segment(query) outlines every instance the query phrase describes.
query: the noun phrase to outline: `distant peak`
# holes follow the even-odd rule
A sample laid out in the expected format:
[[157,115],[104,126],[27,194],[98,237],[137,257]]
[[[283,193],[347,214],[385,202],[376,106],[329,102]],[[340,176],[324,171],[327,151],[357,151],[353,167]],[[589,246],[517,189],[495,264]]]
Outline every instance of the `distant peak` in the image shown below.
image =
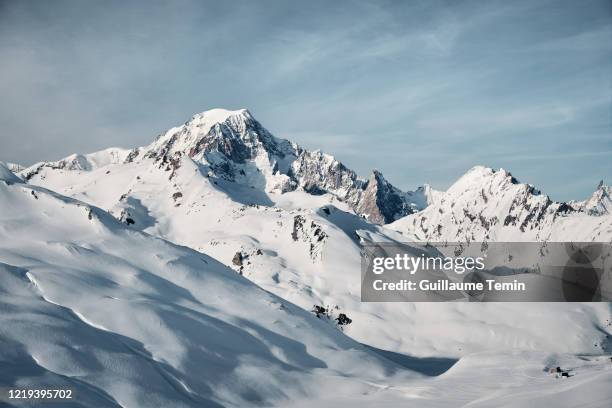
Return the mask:
[[504,189],[514,185],[529,190],[530,193],[537,195],[541,194],[540,191],[535,189],[533,185],[522,183],[518,180],[509,172],[503,168],[495,169],[483,166],[474,166],[469,170],[448,189],[449,192],[460,192],[468,190],[480,191],[485,184],[492,186],[497,186],[494,188]]
[[197,120],[204,121],[210,124],[219,123],[225,122],[228,118],[236,116],[241,116],[252,120],[252,116],[247,109],[230,110],[221,108],[216,108],[208,110],[204,111],[193,116],[193,120]]
[[377,179],[384,179],[382,172],[377,169],[373,169],[371,175],[371,177],[373,177]]
[[493,177],[497,177],[501,180],[509,178],[512,182],[512,184],[516,184],[520,182],[514,178],[512,174],[508,171],[502,168],[497,170],[492,168],[480,165],[477,165],[468,170],[464,175],[463,178],[474,179]]
[[369,183],[373,183],[379,186],[380,187],[385,186],[390,184],[386,179],[382,173],[382,172],[377,169],[373,169],[369,178]]
[[496,173],[496,170],[492,168],[480,165],[476,165],[468,170],[465,174],[466,175],[476,176],[474,175],[484,176],[491,175]]
[[602,179],[598,184],[596,188],[596,190],[600,190],[603,189],[604,185],[604,181]]

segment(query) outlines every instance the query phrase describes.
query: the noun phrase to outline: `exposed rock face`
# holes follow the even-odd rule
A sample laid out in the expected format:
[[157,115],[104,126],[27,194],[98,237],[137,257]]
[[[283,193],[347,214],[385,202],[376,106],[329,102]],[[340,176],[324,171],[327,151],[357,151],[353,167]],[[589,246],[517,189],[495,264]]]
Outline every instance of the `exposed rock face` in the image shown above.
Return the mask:
[[248,160],[255,159],[262,151],[281,160],[287,154],[292,154],[294,149],[288,141],[275,138],[246,110],[230,111],[215,109],[192,116],[191,120],[179,127],[168,130],[147,147],[136,149],[128,156],[127,161],[133,161],[137,156],[152,157],[160,157],[164,155],[180,152],[187,154],[195,160],[204,158],[206,154],[214,152],[222,154],[225,158],[235,163],[244,163]]
[[296,159],[292,162],[289,172],[290,177],[301,187],[306,191],[315,194],[321,194],[327,192],[331,192],[335,194],[340,198],[349,201],[353,200],[359,196],[358,191],[362,190],[365,186],[364,181],[359,179],[354,171],[347,168],[332,156],[318,151],[308,151],[298,147],[296,150]]
[[367,187],[356,204],[355,209],[359,214],[366,214],[368,221],[380,224],[385,224],[391,222],[408,214],[414,213],[418,210],[416,205],[411,205],[405,197],[405,194],[386,181],[380,172],[374,170],[367,183]]
[[303,215],[296,215],[294,218],[293,229],[291,235],[293,241],[301,241],[309,243],[309,251],[311,260],[315,262],[321,258],[323,249],[328,236],[323,229],[323,227],[313,221],[308,221]]
[[232,260],[233,265],[238,266],[243,266],[243,256],[241,252],[236,252]]
[[197,162],[208,167],[213,175],[232,181],[260,187],[267,191],[286,192],[300,188],[314,195],[329,193],[348,203],[360,214],[372,222],[388,223],[427,206],[429,190],[422,188],[414,192],[404,193],[387,182],[379,171],[375,171],[369,180],[360,179],[357,174],[330,155],[317,151],[309,151],[287,140],[276,138],[268,131],[246,110],[231,111],[214,109],[196,115],[183,125],[169,130],[157,138],[151,145],[135,149],[126,155],[126,163],[149,157],[168,163],[177,154],[187,155]]
[[[609,236],[612,231],[612,216],[594,216],[594,209],[605,210],[608,187],[601,185],[591,199],[580,203],[553,202],[548,196],[542,194],[531,185],[520,183],[508,172],[502,169],[498,170],[478,166],[471,169],[432,204],[423,211],[406,217],[390,225],[394,229],[415,235],[419,239],[437,241],[459,242],[482,241],[532,241],[561,240],[590,241]],[[566,236],[569,229],[580,232],[571,237]]]

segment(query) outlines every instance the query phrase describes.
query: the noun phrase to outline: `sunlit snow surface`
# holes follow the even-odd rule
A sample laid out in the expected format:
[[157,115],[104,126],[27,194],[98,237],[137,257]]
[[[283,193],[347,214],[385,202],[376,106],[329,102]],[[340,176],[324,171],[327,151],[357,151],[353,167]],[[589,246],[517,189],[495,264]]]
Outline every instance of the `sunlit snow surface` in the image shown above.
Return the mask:
[[400,368],[347,337],[331,325],[265,291],[208,256],[126,228],[101,210],[36,187],[0,181],[0,345],[0,381],[3,385],[20,388],[73,387],[79,402],[87,406],[126,406],[135,407],[244,405],[300,399],[323,392],[362,393],[372,388],[368,383],[403,383],[421,375]]
[[[68,168],[38,167],[26,186],[5,172],[9,184],[0,182],[0,251],[4,303],[11,313],[3,313],[2,335],[9,351],[0,353],[2,360],[15,366],[7,382],[66,381],[88,398],[84,405],[161,406],[269,405],[290,406],[415,406],[424,407],[489,406],[609,406],[611,401],[610,304],[360,303],[360,241],[423,240],[423,230],[411,226],[425,214],[432,214],[426,222],[443,222],[455,229],[448,193],[463,206],[491,218],[529,188],[507,181],[511,176],[477,167],[446,193],[428,192],[429,208],[384,228],[367,222],[332,194],[312,195],[300,190],[280,194],[274,187],[279,179],[261,154],[245,166],[239,183],[212,176],[208,164],[183,156],[169,168],[151,157],[125,163],[128,150],[110,149],[90,155],[70,157]],[[610,239],[610,217],[570,217],[557,221],[554,211],[524,235],[523,239],[582,237]],[[314,304],[331,305],[333,313],[347,313],[354,322],[343,331],[307,312]],[[222,110],[195,116],[192,123],[205,129],[237,113]],[[559,380],[545,370],[556,365],[573,370],[574,377]],[[501,228],[490,239],[516,237],[515,230]],[[82,201],[73,201],[31,185],[42,186]],[[242,267],[231,263],[237,251],[245,256]],[[151,145],[161,144],[176,132],[172,128]],[[487,232],[475,227],[469,232],[483,238]],[[546,201],[536,195],[527,197],[536,205]],[[479,200],[482,184],[487,183],[486,199]],[[156,236],[186,247],[179,247],[151,236]],[[496,197],[498,208],[486,201]]]
[[[458,406],[534,406],[534,401],[545,406],[609,406],[612,363],[603,356],[580,357],[542,352],[513,352],[509,350],[469,354],[457,362],[447,358],[446,372],[431,374],[428,359],[390,357],[404,365],[395,364],[350,339],[330,324],[261,289],[205,255],[126,228],[100,210],[39,188],[0,180],[0,368],[0,383],[14,388],[72,388],[76,394],[74,404],[47,401],[44,406],[133,407],[185,407],[275,405],[284,406],[403,406],[414,403],[421,407]],[[576,375],[568,379],[556,379],[544,370],[559,364]],[[549,332],[549,336],[568,335]]]
[[[131,227],[204,252],[230,267],[236,251],[246,255],[242,274],[260,286],[308,310],[315,304],[335,306],[354,320],[344,331],[358,341],[381,349],[421,356],[459,357],[467,353],[515,349],[579,353],[597,353],[601,350],[593,345],[607,335],[600,328],[610,316],[610,306],[605,303],[582,304],[570,303],[490,303],[486,304],[448,303],[361,303],[360,298],[360,240],[409,240],[411,235],[401,235],[387,228],[370,224],[350,211],[345,204],[328,194],[315,196],[299,191],[282,194],[269,193],[240,184],[208,177],[202,166],[184,156],[173,172],[151,159],[125,164],[113,164],[89,171],[45,170],[31,179],[31,183],[40,183],[59,192],[110,210],[118,219],[128,216],[136,222]],[[303,217],[305,226],[295,241],[292,237],[296,216]],[[319,226],[328,237],[321,242],[314,234]]]

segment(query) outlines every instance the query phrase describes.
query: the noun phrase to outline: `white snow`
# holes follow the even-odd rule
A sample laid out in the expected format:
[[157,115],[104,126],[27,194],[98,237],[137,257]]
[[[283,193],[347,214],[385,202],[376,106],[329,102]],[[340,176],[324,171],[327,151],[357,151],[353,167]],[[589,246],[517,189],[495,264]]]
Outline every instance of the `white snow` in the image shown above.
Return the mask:
[[[386,227],[423,240],[456,242],[475,241],[509,242],[526,241],[575,242],[584,241],[609,242],[612,238],[612,215],[603,210],[595,216],[584,211],[574,211],[571,204],[566,204],[556,203],[530,185],[518,182],[504,169],[495,170],[477,165],[470,170],[423,211],[405,217],[387,225]],[[602,192],[602,209],[610,198]],[[597,205],[591,200],[588,208],[592,208]]]
[[[456,357],[485,350],[502,352],[513,348],[565,353],[591,353],[599,351],[592,345],[605,334],[598,329],[610,313],[608,304],[537,303],[504,304],[442,303],[433,304],[365,303],[360,302],[360,237],[378,241],[408,240],[410,236],[396,233],[386,228],[370,224],[327,195],[313,196],[300,191],[283,194],[264,193],[260,190],[202,175],[201,166],[184,156],[175,172],[167,171],[150,159],[132,163],[106,167],[90,172],[47,171],[33,179],[61,192],[101,206],[125,221],[128,216],[136,221],[132,227],[209,254],[222,263],[240,269],[231,262],[237,251],[247,256],[242,272],[244,276],[266,289],[306,309],[311,309],[314,304],[338,306],[338,313],[346,313],[354,321],[344,331],[359,341],[382,349],[425,357],[435,356]],[[292,236],[296,216],[304,217],[306,227],[295,242]],[[314,234],[318,226],[328,237],[321,243]],[[172,198],[177,191],[183,195],[179,198]],[[120,201],[122,194],[129,198]]]
[[0,338],[2,345],[0,383],[17,387],[74,387],[80,403],[89,406],[157,407],[244,406],[255,404],[281,404],[319,394],[319,389],[349,394],[367,392],[373,387],[367,384],[383,382],[398,383],[422,377],[418,373],[403,369],[363,347],[326,322],[263,290],[206,255],[127,229],[101,210],[36,187],[0,182]]
[[[174,153],[193,148],[195,137],[222,122],[250,114],[246,111],[213,110],[195,116],[187,125],[171,129],[149,146],[138,150],[136,160],[126,162],[127,153],[83,155],[87,166],[79,165],[78,157],[24,170],[29,182],[88,203],[73,201],[35,186],[0,184],[0,260],[9,270],[28,271],[44,298],[63,307],[60,321],[68,320],[76,333],[64,344],[81,343],[104,364],[93,368],[61,356],[58,370],[46,350],[60,347],[46,343],[35,347],[19,333],[11,340],[27,351],[19,354],[24,361],[35,355],[50,372],[65,373],[63,364],[98,382],[94,385],[126,406],[141,406],[145,403],[190,406],[218,403],[231,406],[250,404],[354,406],[530,406],[532,399],[545,406],[608,406],[612,395],[605,385],[611,381],[610,365],[600,344],[610,346],[610,305],[605,303],[360,303],[360,253],[362,240],[395,241],[426,239],[515,240],[611,240],[610,217],[580,213],[558,214],[559,203],[553,203],[529,185],[516,183],[506,171],[475,167],[443,194],[426,186],[410,194],[427,209],[383,227],[366,222],[341,201],[342,191],[313,196],[300,189],[283,194],[283,177],[274,171],[270,157],[262,154],[235,167],[244,171],[234,182],[215,175],[211,170],[215,157],[183,155],[170,165],[144,156],[144,152],[180,134],[180,141],[172,145]],[[345,313],[354,321],[342,331],[307,312],[314,304],[332,306],[332,316]],[[95,340],[102,327],[105,336],[118,336],[118,349],[135,361],[123,363]],[[576,370],[576,377],[557,380],[544,371],[552,360]],[[61,330],[31,313],[23,317],[23,327],[42,324],[41,333]],[[523,231],[519,228],[534,208],[541,208],[542,218]],[[463,210],[488,221],[498,220],[490,229],[470,220]],[[141,371],[155,379],[147,385],[125,373]],[[420,373],[437,365],[445,369],[425,378]],[[319,154],[324,165],[335,166],[333,157]],[[516,216],[516,225],[502,225],[507,214]],[[405,365],[403,369],[379,357],[380,353]],[[243,266],[232,264],[237,251],[243,255]],[[440,236],[429,236],[432,232],[439,223],[444,227]],[[364,349],[357,341],[384,351]],[[186,247],[179,247],[146,234],[150,234]],[[155,378],[169,379],[162,386]],[[109,211],[121,224],[102,211]]]

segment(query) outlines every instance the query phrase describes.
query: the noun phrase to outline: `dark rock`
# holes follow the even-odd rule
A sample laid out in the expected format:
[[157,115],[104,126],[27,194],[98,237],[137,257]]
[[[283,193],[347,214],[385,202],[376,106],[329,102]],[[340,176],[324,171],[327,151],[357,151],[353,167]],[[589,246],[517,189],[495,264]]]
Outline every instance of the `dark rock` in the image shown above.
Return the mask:
[[305,222],[305,218],[304,217],[300,215],[295,215],[294,218],[293,230],[291,236],[293,240],[294,241],[298,241],[298,232],[302,229]]
[[242,267],[243,265],[243,256],[241,252],[236,252],[232,260],[232,262],[234,265]]
[[350,324],[352,323],[352,319],[349,318],[346,314],[342,313],[340,313],[338,317],[335,319],[337,322],[337,324],[341,326]]
[[328,310],[328,309],[322,306],[316,305],[314,305],[312,311],[316,316],[318,318],[325,317],[329,317]]

